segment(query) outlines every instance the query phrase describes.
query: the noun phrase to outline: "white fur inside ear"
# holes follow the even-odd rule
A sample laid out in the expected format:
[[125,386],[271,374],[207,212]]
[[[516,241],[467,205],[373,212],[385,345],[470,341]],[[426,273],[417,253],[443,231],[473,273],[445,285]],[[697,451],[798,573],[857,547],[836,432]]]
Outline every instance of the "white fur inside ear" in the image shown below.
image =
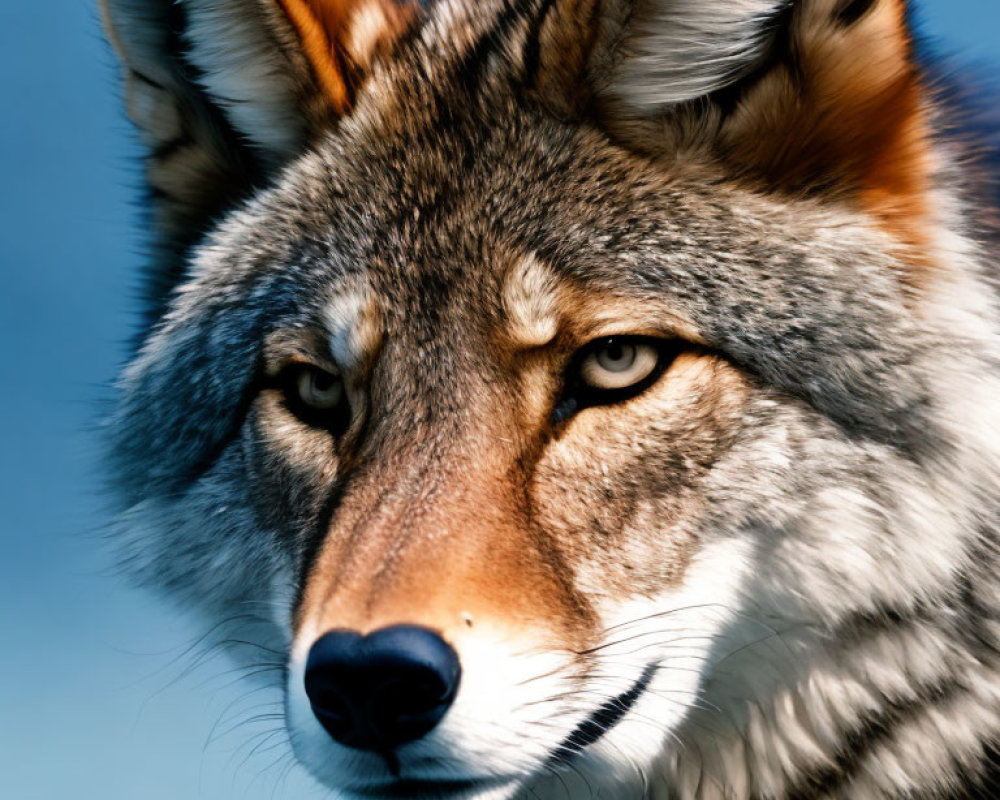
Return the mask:
[[788,6],[788,0],[646,0],[639,7],[626,37],[623,51],[612,79],[611,94],[637,111],[647,111],[701,97],[730,84],[753,67],[765,53],[772,35],[776,15]]
[[268,23],[267,2],[232,0],[172,0],[153,3],[148,0],[101,0],[107,33],[129,69],[141,75],[144,80],[129,79],[128,112],[153,147],[178,137],[185,126],[176,103],[178,99],[190,94],[189,76],[179,74],[164,7],[175,3],[183,16],[183,59],[196,68],[199,85],[223,111],[231,124],[270,161],[278,164],[298,153],[305,139],[305,123],[301,109],[302,80]]
[[304,133],[296,88],[289,64],[275,45],[259,10],[235,0],[187,0],[189,25],[186,35],[191,60],[201,70],[204,87],[221,106],[235,127],[265,152],[277,155],[279,159],[294,154],[301,144]]

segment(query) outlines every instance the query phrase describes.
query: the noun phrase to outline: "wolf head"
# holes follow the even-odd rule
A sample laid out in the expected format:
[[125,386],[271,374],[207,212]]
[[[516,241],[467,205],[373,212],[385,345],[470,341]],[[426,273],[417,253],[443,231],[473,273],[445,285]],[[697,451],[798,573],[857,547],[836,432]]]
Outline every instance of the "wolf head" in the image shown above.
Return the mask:
[[[106,0],[107,27],[126,67],[127,104],[147,143],[155,260],[144,339],[124,373],[110,432],[119,532],[128,569],[187,603],[219,630],[228,619],[253,624],[240,638],[283,653],[288,735],[301,762],[339,797],[786,797],[826,782],[861,797],[885,797],[867,751],[837,760],[860,724],[949,677],[972,657],[956,607],[991,602],[992,529],[1000,472],[996,311],[981,244],[976,176],[916,63],[902,0],[652,0],[400,3],[389,0]],[[945,785],[973,745],[957,741],[907,767],[915,788]],[[984,742],[1000,731],[996,702],[977,696],[968,739]]]

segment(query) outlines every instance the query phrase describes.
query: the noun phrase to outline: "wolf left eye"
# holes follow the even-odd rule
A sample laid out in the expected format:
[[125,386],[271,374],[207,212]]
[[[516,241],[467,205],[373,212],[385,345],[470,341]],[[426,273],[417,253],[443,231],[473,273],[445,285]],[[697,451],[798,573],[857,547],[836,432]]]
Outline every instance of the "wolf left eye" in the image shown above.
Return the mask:
[[295,365],[282,373],[278,380],[278,384],[284,395],[287,408],[307,424],[339,433],[343,431],[349,422],[349,412],[346,389],[341,375],[309,365]]
[[305,368],[300,370],[296,379],[296,389],[299,400],[305,405],[312,409],[320,411],[332,410],[340,404],[344,394],[344,387],[340,376],[314,368]]
[[655,371],[660,360],[660,349],[649,341],[615,337],[600,342],[585,355],[579,367],[579,375],[582,384],[591,389],[610,391],[625,389],[642,382]]
[[566,392],[555,412],[555,420],[564,420],[586,407],[610,404],[626,400],[639,394],[655,382],[679,352],[679,343],[669,340],[638,336],[617,336],[597,340],[584,348],[573,362],[567,377]]

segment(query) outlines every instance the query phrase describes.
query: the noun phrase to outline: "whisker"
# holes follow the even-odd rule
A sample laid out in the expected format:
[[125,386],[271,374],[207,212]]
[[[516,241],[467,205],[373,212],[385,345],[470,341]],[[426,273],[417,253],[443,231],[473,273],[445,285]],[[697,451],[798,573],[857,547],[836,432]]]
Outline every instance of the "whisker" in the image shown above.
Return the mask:
[[[597,654],[605,650],[643,638],[648,636],[661,635],[667,631],[647,631],[629,637],[604,644],[585,650],[579,652],[578,655],[584,656]],[[711,641],[714,637],[708,634],[696,636],[685,636],[670,640],[675,642],[690,641]]]
[[724,604],[715,603],[689,605],[652,613],[647,615],[613,625],[605,628],[603,632],[605,635],[613,631],[632,625],[655,619],[663,618],[685,612],[715,608],[724,610],[728,613],[734,612],[730,607]]

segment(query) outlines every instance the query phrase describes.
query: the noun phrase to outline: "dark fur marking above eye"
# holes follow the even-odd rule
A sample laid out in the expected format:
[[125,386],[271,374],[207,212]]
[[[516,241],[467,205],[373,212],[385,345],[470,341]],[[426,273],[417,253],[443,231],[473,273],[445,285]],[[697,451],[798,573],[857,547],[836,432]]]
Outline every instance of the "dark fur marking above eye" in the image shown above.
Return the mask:
[[838,25],[846,28],[853,25],[866,15],[875,5],[878,0],[847,0],[835,11],[834,18]]

